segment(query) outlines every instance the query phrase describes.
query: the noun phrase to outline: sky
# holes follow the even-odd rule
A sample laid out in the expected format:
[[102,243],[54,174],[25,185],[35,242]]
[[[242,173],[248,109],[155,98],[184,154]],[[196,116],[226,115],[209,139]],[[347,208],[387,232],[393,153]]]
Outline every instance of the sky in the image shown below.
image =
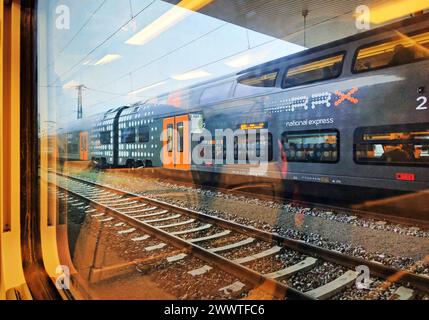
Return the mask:
[[[168,92],[225,75],[234,73],[254,65],[288,55],[306,49],[300,46],[237,26],[196,12],[180,8],[159,0],[64,0],[62,1],[49,1],[47,6],[39,9],[40,23],[45,23],[46,33],[39,34],[39,87],[46,92],[49,104],[56,112],[54,121],[61,122],[76,118],[77,100],[76,85],[83,85],[87,88],[83,92],[83,106],[84,118],[116,107],[146,100],[162,93]],[[58,21],[64,22],[64,7],[70,12],[69,29],[63,27],[68,23],[58,26]],[[146,38],[151,31],[154,37]]]

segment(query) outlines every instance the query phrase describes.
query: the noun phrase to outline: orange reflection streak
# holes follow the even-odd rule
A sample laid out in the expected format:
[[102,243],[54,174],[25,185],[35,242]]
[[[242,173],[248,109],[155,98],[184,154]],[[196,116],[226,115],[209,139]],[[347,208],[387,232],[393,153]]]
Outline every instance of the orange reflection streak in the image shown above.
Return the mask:
[[305,211],[302,209],[300,212],[295,215],[295,224],[297,228],[302,228],[303,225],[305,220]]
[[412,46],[414,46],[419,50],[423,52],[424,54],[429,56],[429,49],[422,45],[414,39],[400,32],[395,30],[395,32],[401,40],[407,41],[407,42],[412,44]]
[[182,0],[174,6],[168,11],[125,42],[131,45],[143,45],[151,41],[156,38],[164,32],[169,29],[173,27],[177,24],[182,21],[192,13],[198,11],[207,5],[214,1],[212,0]]

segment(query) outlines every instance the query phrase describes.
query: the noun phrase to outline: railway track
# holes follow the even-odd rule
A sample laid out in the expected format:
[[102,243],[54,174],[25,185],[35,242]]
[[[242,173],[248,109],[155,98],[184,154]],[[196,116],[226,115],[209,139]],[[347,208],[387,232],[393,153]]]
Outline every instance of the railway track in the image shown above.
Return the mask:
[[[384,280],[388,287],[392,282],[397,288],[390,299],[411,299],[420,293],[429,294],[429,278],[406,271],[394,269],[386,266],[308,244],[298,240],[294,240],[191,210],[175,206],[164,202],[100,184],[77,177],[50,172],[51,183],[64,194],[74,197],[86,205],[86,213],[104,223],[114,218],[122,222],[116,225],[122,228],[117,233],[124,235],[139,232],[144,235],[133,239],[137,241],[144,241],[151,237],[160,242],[147,248],[151,251],[159,250],[168,245],[178,249],[181,254],[176,253],[166,259],[172,262],[184,259],[189,255],[208,263],[203,267],[190,272],[197,276],[206,274],[214,267],[242,280],[231,284],[229,289],[256,288],[270,294],[273,299],[330,299],[356,284],[359,274],[356,268],[360,266],[368,266],[372,276]],[[322,265],[334,265],[341,269],[340,274],[330,277],[318,286],[302,284],[299,289],[292,288],[288,280],[311,272]],[[273,258],[284,252],[289,253],[290,261],[280,261]]]
[[[395,215],[390,215],[383,213],[349,207],[345,205],[338,205],[322,203],[312,200],[298,200],[278,195],[271,184],[267,183],[252,184],[244,183],[244,184],[231,187],[222,186],[222,185],[214,187],[206,185],[200,184],[194,181],[191,182],[184,179],[178,180],[172,180],[168,178],[162,178],[161,180],[169,183],[176,184],[187,187],[198,188],[206,190],[250,198],[254,198],[265,201],[270,201],[281,204],[288,203],[305,208],[310,207],[315,207],[329,211],[340,212],[352,216],[356,216],[362,218],[371,219],[377,221],[385,221],[390,223],[413,227],[418,226],[425,230],[429,230],[429,222],[425,220],[417,219]],[[136,173],[129,169],[111,169],[110,172],[118,172],[128,174],[134,174]],[[266,193],[262,190],[272,190],[272,193]]]

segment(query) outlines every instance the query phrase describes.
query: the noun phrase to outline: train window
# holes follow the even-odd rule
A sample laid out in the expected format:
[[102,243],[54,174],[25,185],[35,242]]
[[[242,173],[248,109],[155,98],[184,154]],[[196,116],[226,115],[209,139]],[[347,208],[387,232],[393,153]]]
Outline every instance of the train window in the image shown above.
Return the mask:
[[267,92],[267,90],[275,87],[276,82],[278,74],[278,71],[270,71],[265,73],[256,75],[248,76],[247,75],[242,77],[238,80],[237,85],[234,92],[234,97],[242,97],[249,96],[262,93]]
[[136,137],[135,128],[126,128],[122,130],[122,135],[121,137],[122,143],[130,144],[131,143],[135,143],[136,141]]
[[150,141],[150,128],[147,126],[140,126],[138,129],[138,138],[139,142],[144,143],[146,143]]
[[238,83],[242,85],[256,87],[275,87],[276,81],[278,75],[278,71],[271,71],[262,74],[242,77],[238,81]]
[[414,166],[418,166],[422,165],[429,166],[429,124],[423,125],[419,125],[381,127],[371,128],[361,128],[356,130],[355,137],[355,161],[360,164],[400,165]]
[[173,142],[174,132],[173,125],[168,125],[167,128],[167,146],[168,152],[173,152]]
[[354,65],[353,71],[357,73],[389,67],[401,65],[424,60],[429,58],[429,31],[427,31],[411,35],[407,35],[401,34],[397,37],[364,47],[358,50]]
[[184,152],[184,123],[182,122],[177,124],[178,143],[177,149],[178,149],[177,151],[181,153]]
[[77,154],[79,151],[80,138],[79,133],[70,133],[72,134],[68,134],[67,141],[67,150],[68,154]]
[[335,163],[339,161],[339,132],[336,130],[322,130],[320,131],[286,132],[282,136],[283,147],[287,157],[287,162],[328,163]]
[[100,144],[103,145],[107,145],[111,143],[111,133],[110,131],[106,131],[104,132],[100,132]]
[[67,146],[67,151],[69,155],[73,154],[77,154],[78,152],[78,144],[76,143],[69,143]]
[[[247,160],[256,158],[260,159],[261,157],[265,161],[271,162],[273,159],[273,137],[272,133],[268,133],[268,135],[262,135],[258,130],[255,134],[246,134],[245,139],[241,139],[237,136],[234,137],[234,157],[235,161],[241,160],[240,158],[241,152],[247,152],[246,157]],[[224,157],[226,157],[227,148],[226,145],[226,138],[223,142],[223,147]]]
[[288,88],[305,84],[336,78],[341,75],[345,54],[344,53],[340,54],[336,54],[336,55],[315,60],[301,64],[293,66],[288,69],[283,82],[283,88]]

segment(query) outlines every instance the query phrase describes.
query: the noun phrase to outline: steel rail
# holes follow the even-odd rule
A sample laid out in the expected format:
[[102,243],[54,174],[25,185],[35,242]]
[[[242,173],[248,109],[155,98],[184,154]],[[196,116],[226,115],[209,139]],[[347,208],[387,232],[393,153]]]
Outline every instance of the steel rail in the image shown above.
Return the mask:
[[[89,184],[118,193],[131,198],[140,200],[159,207],[163,209],[168,209],[178,213],[182,213],[208,223],[211,223],[233,231],[253,237],[259,240],[271,243],[275,242],[289,249],[297,251],[303,254],[324,260],[350,269],[354,269],[359,266],[367,266],[370,270],[372,276],[376,276],[389,281],[401,283],[406,286],[410,285],[419,290],[429,294],[429,277],[413,273],[406,270],[399,270],[379,263],[348,255],[335,251],[319,247],[297,240],[287,238],[278,234],[268,232],[217,217],[211,216],[204,213],[180,207],[158,200],[148,198],[144,196],[109,186],[102,185],[96,182],[56,172],[56,174],[73,180]],[[173,238],[183,242],[184,240],[177,237]],[[227,260],[219,256],[222,260]]]

